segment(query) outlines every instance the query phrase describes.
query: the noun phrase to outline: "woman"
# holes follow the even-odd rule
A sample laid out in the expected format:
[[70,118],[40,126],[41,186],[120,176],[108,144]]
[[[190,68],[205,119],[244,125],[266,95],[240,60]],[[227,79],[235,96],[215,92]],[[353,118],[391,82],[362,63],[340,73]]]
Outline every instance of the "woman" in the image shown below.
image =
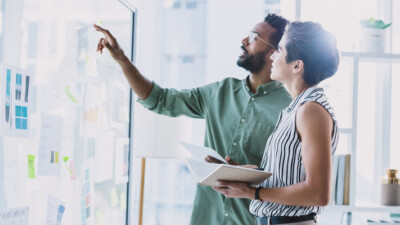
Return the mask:
[[292,103],[285,109],[281,113],[274,131],[268,140],[260,167],[266,171],[273,172],[272,176],[256,188],[249,186],[245,183],[237,182],[219,181],[219,186],[213,188],[229,198],[249,198],[253,200],[250,206],[250,212],[255,215],[256,224],[316,224],[316,216],[329,201],[330,186],[331,160],[337,146],[338,138],[338,126],[332,109],[326,99],[323,89],[316,86],[321,81],[333,75],[337,70],[339,60],[336,39],[318,24],[311,22],[293,22],[289,26],[279,44],[279,49],[270,57],[273,60],[271,78],[284,83],[292,98]]

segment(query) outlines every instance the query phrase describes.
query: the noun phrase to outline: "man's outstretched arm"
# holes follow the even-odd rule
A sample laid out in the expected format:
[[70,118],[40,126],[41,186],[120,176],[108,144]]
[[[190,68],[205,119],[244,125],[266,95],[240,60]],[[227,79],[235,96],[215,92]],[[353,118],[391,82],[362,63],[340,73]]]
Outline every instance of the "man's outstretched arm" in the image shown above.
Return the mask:
[[94,28],[98,31],[104,34],[105,37],[100,39],[98,44],[97,49],[102,54],[104,48],[108,49],[113,59],[119,64],[131,87],[137,96],[142,100],[146,99],[149,95],[153,87],[153,83],[144,77],[138,70],[124,53],[120,47],[117,41],[108,30],[104,29],[98,25],[94,25]]

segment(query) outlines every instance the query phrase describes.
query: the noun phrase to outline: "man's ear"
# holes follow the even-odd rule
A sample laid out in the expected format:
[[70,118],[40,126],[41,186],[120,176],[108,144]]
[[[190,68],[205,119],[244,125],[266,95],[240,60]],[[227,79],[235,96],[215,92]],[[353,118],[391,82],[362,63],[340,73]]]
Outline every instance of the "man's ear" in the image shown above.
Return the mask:
[[301,60],[295,60],[293,63],[293,67],[292,71],[294,74],[303,73],[304,71],[304,62]]

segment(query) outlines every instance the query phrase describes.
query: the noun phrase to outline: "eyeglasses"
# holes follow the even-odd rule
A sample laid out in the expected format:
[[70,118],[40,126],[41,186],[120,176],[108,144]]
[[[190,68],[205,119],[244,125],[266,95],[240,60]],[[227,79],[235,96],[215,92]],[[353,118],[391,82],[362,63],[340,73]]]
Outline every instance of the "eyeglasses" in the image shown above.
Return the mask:
[[273,45],[261,38],[260,37],[258,33],[254,31],[250,31],[250,32],[248,36],[248,42],[251,43],[254,41],[256,37],[268,45],[275,49],[275,47]]

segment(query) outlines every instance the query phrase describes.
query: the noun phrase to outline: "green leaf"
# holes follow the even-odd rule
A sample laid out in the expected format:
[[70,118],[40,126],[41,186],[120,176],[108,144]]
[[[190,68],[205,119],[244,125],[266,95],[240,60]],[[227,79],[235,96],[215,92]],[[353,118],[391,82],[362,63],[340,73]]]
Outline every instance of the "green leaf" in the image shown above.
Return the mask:
[[367,28],[368,28],[385,29],[391,25],[391,23],[387,24],[386,24],[381,20],[376,20],[376,19],[372,17],[370,18],[365,20],[361,20],[360,23],[362,27]]
[[382,29],[385,29],[391,25],[393,23],[389,23],[389,24],[384,25]]

